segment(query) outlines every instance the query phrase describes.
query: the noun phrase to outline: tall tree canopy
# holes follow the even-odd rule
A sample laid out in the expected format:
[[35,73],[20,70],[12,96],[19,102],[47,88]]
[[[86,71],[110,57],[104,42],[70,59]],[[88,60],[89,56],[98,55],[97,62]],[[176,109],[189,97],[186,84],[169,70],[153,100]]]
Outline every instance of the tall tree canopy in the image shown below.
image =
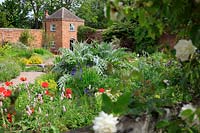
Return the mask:
[[64,7],[70,10],[74,10],[79,7],[83,1],[81,0],[6,0],[0,4],[0,27],[8,27],[27,28],[33,28],[37,29],[42,27],[42,20],[44,15],[44,11],[47,10],[48,10],[50,14],[54,12],[59,9],[59,8]]
[[29,24],[28,19],[28,12],[30,11],[28,7],[29,6],[26,6],[24,2],[20,0],[6,0],[0,4],[0,27],[17,27],[17,28],[19,27],[24,28],[28,27]]
[[104,13],[104,9],[106,1],[107,0],[86,0],[81,4],[80,8],[77,8],[76,13],[78,16],[85,20],[85,24],[88,26],[95,28],[106,28],[108,25],[108,20],[105,16]]

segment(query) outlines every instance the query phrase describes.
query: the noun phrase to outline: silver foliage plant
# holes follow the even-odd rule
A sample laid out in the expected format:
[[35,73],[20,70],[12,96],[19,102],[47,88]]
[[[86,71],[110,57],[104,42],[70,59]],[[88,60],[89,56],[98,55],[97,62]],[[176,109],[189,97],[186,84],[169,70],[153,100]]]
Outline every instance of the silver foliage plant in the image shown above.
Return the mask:
[[[52,69],[60,75],[60,79],[58,81],[59,88],[65,87],[64,86],[64,85],[70,77],[72,75],[70,75],[74,68],[77,70],[81,69],[85,67],[94,67],[98,74],[103,75],[104,75],[106,70],[108,70],[108,64],[110,68],[111,65],[112,67],[113,68],[122,68],[127,66],[128,65],[124,62],[122,57],[126,55],[125,50],[124,48],[113,49],[112,45],[107,43],[103,43],[99,44],[95,42],[91,44],[87,44],[83,42],[79,43],[77,43],[73,45],[73,51],[69,49],[60,49],[61,54],[56,60],[55,67]],[[111,71],[114,69],[109,70]]]

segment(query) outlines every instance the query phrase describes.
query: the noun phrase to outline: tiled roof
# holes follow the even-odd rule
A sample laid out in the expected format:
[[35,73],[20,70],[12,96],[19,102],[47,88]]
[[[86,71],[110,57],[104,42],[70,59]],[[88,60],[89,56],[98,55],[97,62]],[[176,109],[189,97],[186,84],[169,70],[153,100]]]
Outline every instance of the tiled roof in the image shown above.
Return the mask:
[[55,12],[53,14],[46,17],[46,20],[54,19],[63,20],[68,20],[71,21],[69,20],[74,21],[84,21],[84,20],[75,15],[71,12],[65,8],[63,7],[61,8]]

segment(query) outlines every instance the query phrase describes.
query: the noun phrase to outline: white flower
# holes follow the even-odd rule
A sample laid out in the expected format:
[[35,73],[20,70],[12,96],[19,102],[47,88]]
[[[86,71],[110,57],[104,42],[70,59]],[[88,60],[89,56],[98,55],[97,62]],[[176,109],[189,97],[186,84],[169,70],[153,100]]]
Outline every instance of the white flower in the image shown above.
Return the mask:
[[42,111],[40,107],[38,109],[39,114],[40,113],[42,113]]
[[163,80],[164,83],[168,86],[169,86],[169,80],[165,80],[167,79]]
[[174,48],[176,49],[176,57],[180,59],[182,61],[186,61],[188,60],[190,55],[194,54],[194,52],[195,52],[197,48],[193,45],[191,40],[187,41],[188,40],[179,40],[177,44],[176,44]]
[[118,123],[117,118],[118,117],[113,117],[113,115],[111,114],[109,115],[105,113],[103,111],[99,113],[99,116],[94,119],[93,124],[94,122],[93,129],[95,132],[96,133],[115,133],[117,131],[116,124]]
[[181,112],[188,109],[193,110],[191,111],[195,112],[196,108],[193,107],[191,103],[185,105],[181,108]]
[[[195,113],[196,110],[196,108],[191,105],[193,104],[190,103],[185,105],[181,108],[181,110],[179,115],[184,121],[186,119],[185,116],[182,115],[182,112],[189,109],[193,111],[191,112]],[[198,119],[198,116],[195,114],[193,120],[193,123],[191,124],[199,124],[200,122]]]
[[66,112],[66,108],[63,104],[63,112]]

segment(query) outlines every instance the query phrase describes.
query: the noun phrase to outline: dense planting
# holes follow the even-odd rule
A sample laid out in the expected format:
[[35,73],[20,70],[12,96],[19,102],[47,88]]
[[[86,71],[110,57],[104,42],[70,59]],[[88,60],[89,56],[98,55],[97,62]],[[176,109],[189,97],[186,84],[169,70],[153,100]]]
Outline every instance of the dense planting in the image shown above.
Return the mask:
[[[91,125],[95,117],[101,111],[114,114],[116,116],[120,116],[125,114],[129,114],[133,116],[141,116],[145,114],[152,114],[152,112],[156,112],[161,115],[165,107],[172,107],[182,102],[188,102],[199,97],[199,86],[197,86],[199,78],[191,79],[191,75],[195,74],[199,65],[199,54],[194,52],[192,59],[187,56],[184,59],[193,61],[193,65],[187,65],[187,62],[181,62],[176,59],[173,54],[155,53],[150,55],[147,53],[138,54],[125,52],[125,49],[113,49],[112,45],[106,43],[98,44],[97,43],[89,44],[79,43],[74,46],[74,50],[62,49],[61,54],[56,58],[54,67],[52,72],[45,75],[36,80],[34,84],[26,84],[26,77],[21,78],[21,84],[16,86],[11,83],[6,82],[4,87],[1,87],[1,124],[3,125],[0,130],[9,131],[25,131],[48,132],[59,132]],[[178,121],[180,118],[175,115],[173,121],[163,119],[158,124],[157,128],[168,131],[178,128],[180,132],[186,128],[195,131],[199,131],[198,123],[194,123],[192,127],[188,122],[190,117],[198,114],[198,108],[196,112],[190,112],[186,111],[182,113],[185,119]],[[195,70],[189,75],[185,74],[186,70],[191,70],[190,66]],[[187,79],[187,85],[182,86],[183,79]],[[99,117],[108,116],[102,112]],[[180,54],[175,57],[182,59]],[[96,125],[98,130],[102,130]],[[185,41],[186,45],[189,41]],[[98,124],[98,120],[94,123]],[[9,90],[9,93],[4,93]]]
[[36,64],[40,64],[44,62],[42,61],[45,60],[52,56],[52,54],[47,50],[40,48],[36,48],[32,49],[26,46],[22,43],[14,43],[16,44],[6,43],[8,44],[0,45],[0,69],[1,67],[0,74],[0,82],[11,80],[11,79],[16,77],[17,76],[18,76],[21,71],[31,71],[33,70],[42,71],[42,69],[35,66],[27,68],[26,69],[26,65]]

